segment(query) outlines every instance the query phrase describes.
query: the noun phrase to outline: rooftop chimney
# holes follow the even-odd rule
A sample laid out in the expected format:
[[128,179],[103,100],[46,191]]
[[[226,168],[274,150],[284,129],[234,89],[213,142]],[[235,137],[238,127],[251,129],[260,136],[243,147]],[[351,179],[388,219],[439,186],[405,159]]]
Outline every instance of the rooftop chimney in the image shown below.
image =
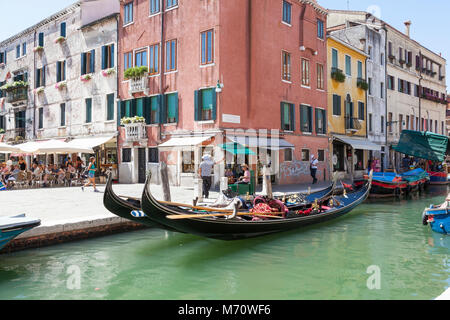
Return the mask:
[[404,22],[404,23],[406,27],[406,29],[405,33],[409,38],[410,36],[410,29],[411,21],[408,21]]

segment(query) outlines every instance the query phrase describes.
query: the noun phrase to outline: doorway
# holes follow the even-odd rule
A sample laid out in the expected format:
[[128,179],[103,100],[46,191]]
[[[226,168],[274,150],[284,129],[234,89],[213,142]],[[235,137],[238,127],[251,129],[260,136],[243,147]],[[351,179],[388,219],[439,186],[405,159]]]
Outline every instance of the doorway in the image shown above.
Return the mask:
[[139,148],[138,151],[138,183],[145,183],[146,177],[146,149],[144,148]]

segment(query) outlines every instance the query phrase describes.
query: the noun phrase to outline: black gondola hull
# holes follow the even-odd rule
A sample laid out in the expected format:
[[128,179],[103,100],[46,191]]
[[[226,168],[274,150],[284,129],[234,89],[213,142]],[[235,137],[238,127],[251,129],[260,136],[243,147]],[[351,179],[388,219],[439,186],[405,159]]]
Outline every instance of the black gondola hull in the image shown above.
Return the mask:
[[234,219],[227,220],[222,218],[204,218],[182,219],[172,220],[167,218],[168,215],[181,214],[189,213],[178,207],[169,207],[158,202],[150,193],[147,182],[142,199],[142,208],[148,218],[160,224],[163,224],[179,231],[209,238],[224,240],[234,240],[254,237],[291,230],[341,217],[352,210],[366,199],[370,190],[370,183],[365,187],[351,194],[348,194],[348,199],[339,196],[339,200],[346,204],[341,207],[331,209],[324,213],[303,217],[299,217],[287,219],[275,219],[255,221],[250,221]]

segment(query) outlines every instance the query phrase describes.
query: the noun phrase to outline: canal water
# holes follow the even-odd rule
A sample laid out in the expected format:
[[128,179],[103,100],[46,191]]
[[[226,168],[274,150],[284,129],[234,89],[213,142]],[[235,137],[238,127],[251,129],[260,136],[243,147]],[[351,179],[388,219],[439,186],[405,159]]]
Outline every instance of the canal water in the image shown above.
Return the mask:
[[434,187],[426,194],[418,195],[412,199],[375,201],[369,200],[346,216],[326,223],[280,234],[232,242],[206,239],[194,236],[151,229],[8,254],[0,256],[0,299],[195,299],[411,299],[433,299],[450,287],[450,237],[434,233],[420,221],[424,207],[443,202],[448,191],[446,187]]

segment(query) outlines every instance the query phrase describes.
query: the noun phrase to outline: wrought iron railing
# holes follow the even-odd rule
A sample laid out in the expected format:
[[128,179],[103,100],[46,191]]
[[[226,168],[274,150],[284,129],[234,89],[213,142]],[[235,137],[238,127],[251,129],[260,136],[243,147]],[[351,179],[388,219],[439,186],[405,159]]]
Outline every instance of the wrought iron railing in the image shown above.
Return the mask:
[[358,130],[362,129],[362,127],[359,121],[359,119],[348,116],[345,116],[345,129],[348,130],[354,130],[358,131]]

